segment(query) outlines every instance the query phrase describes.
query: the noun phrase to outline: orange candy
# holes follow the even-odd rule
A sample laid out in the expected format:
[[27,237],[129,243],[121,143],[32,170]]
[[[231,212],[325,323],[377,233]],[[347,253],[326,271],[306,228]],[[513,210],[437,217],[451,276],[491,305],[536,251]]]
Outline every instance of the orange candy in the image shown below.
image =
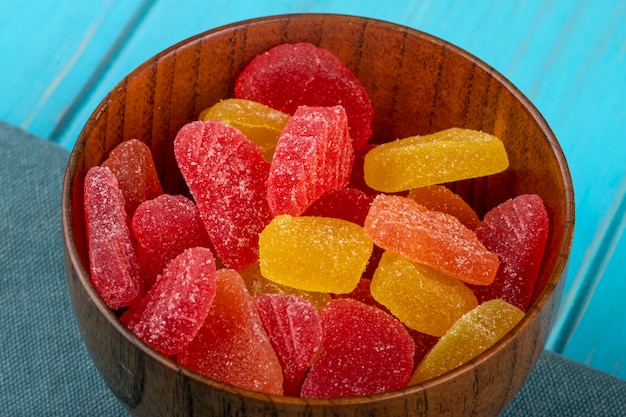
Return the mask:
[[254,300],[247,290],[242,277],[235,270],[221,269],[216,272],[216,294],[206,319],[195,339],[176,355],[178,363],[192,370],[230,385],[270,394],[283,395],[283,378],[282,367],[265,331]]
[[469,229],[475,230],[480,222],[479,217],[469,204],[464,201],[460,196],[448,188],[442,185],[433,185],[413,189],[408,193],[407,197],[422,205],[430,210],[440,211],[454,216]]
[[455,217],[444,213],[429,210],[412,200],[405,197],[381,194],[374,198],[364,226],[365,233],[377,245],[388,251],[401,255],[414,262],[425,264],[446,274],[472,284],[487,285],[493,282],[499,266],[498,257],[487,250],[478,239],[474,232],[461,224]]

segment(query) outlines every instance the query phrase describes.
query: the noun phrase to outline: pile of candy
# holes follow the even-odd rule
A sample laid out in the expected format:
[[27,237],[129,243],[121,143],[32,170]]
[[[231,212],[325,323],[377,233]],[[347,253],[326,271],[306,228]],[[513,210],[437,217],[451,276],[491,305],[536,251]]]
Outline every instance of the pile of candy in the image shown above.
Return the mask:
[[495,343],[521,320],[533,294],[547,239],[548,216],[540,196],[523,194],[492,209],[481,219],[463,199],[441,184],[499,173],[508,167],[507,153],[500,139],[482,132],[457,128],[375,145],[367,143],[372,133],[373,109],[366,92],[354,75],[331,52],[307,43],[279,45],[253,59],[238,77],[233,98],[219,102],[179,130],[174,143],[175,158],[192,197],[163,194],[149,148],[139,140],[127,140],[114,149],[102,165],[91,168],[85,176],[84,199],[91,281],[107,305],[119,313],[121,322],[150,346],[188,368],[228,384],[272,394],[311,397],[338,397],[367,395],[394,390],[441,375],[471,359]]

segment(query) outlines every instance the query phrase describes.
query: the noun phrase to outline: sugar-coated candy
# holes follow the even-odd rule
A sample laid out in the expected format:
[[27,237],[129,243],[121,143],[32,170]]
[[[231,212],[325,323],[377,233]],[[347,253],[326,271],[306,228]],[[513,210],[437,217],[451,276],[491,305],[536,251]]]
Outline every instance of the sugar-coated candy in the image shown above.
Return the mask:
[[410,384],[416,384],[446,373],[472,359],[492,346],[514,327],[524,316],[524,312],[516,307],[500,299],[494,299],[481,304],[460,318],[433,347],[418,366],[411,378]]
[[[352,292],[345,294],[333,294],[333,298],[351,298],[366,304],[376,307],[389,314],[392,314],[387,307],[378,302],[372,295],[370,290],[371,280],[366,278],[361,278],[358,285]],[[414,366],[416,366],[437,341],[438,341],[439,337],[429,335],[410,328],[405,325],[408,332],[415,344]]]
[[498,258],[484,247],[474,232],[466,227],[455,217],[445,213],[429,210],[407,197],[381,194],[375,197],[372,203],[365,223],[364,230],[374,243],[386,250],[403,256],[414,262],[425,264],[446,274],[472,284],[487,285],[493,282],[499,266]]
[[370,288],[371,284],[371,279],[365,278],[361,278],[355,289],[349,293],[341,294],[332,294],[333,299],[348,298],[354,299],[361,302],[378,308],[390,314],[392,314],[387,307],[380,303],[372,296]]
[[316,200],[327,191],[343,187],[348,183],[353,159],[353,152],[347,127],[346,114],[342,106],[326,107],[314,107],[302,106],[297,109],[284,128],[279,138],[271,164],[267,185],[267,199],[273,215],[288,214],[294,216],[300,215]]
[[251,266],[242,270],[238,271],[245,281],[247,289],[254,298],[263,293],[275,294],[294,295],[305,299],[313,305],[317,310],[321,310],[331,299],[330,294],[322,292],[307,291],[279,284],[269,280],[262,276],[259,263],[256,263]]
[[533,295],[548,236],[549,220],[543,201],[540,196],[533,194],[523,194],[508,200],[490,210],[476,230],[476,234],[485,247],[497,255],[500,261],[500,267],[493,283],[487,286],[471,286],[480,302],[496,298],[502,299],[525,311],[528,308]]
[[111,151],[108,157],[101,165],[107,167],[112,171],[116,178],[121,191],[125,199],[127,215],[132,219],[134,212],[138,205],[144,201],[152,199],[164,193],[163,192],[149,147],[142,141],[135,139],[130,139],[119,144]]
[[249,139],[260,147],[266,160],[271,161],[278,138],[282,130],[289,119],[289,115],[258,102],[250,100],[232,98],[230,99],[222,100],[207,109],[200,114],[199,119],[204,121],[209,120],[217,120],[237,128]]
[[454,216],[469,229],[475,230],[480,222],[478,215],[466,201],[460,196],[448,188],[442,185],[431,185],[410,190],[407,197],[415,201],[430,210],[440,211]]
[[256,296],[256,304],[265,329],[275,350],[283,370],[283,379],[284,395],[298,396],[303,379],[312,362],[321,344],[322,333],[319,315],[317,309],[309,302],[300,296],[280,294],[265,294]]
[[197,205],[205,227],[218,256],[227,268],[242,269],[258,261],[258,235],[272,217],[270,212],[266,197],[266,184],[269,172],[269,163],[263,157],[259,148],[237,129],[217,121],[196,121],[185,125],[179,131],[175,139],[174,150],[178,165]]
[[252,59],[237,78],[234,91],[235,97],[257,101],[288,114],[293,114],[301,105],[328,107],[340,104],[344,107],[348,116],[351,137],[356,147],[366,142],[372,133],[373,108],[366,90],[350,70],[335,56],[328,50],[309,43],[285,43],[274,47]]
[[359,225],[341,219],[307,216],[293,217],[286,214],[274,218],[262,232],[259,239],[261,274],[271,281],[295,288],[311,291],[334,293],[346,293],[355,289],[371,255],[373,246],[371,241]]
[[366,184],[364,176],[364,160],[367,153],[378,145],[371,143],[367,143],[354,149],[354,160],[351,175],[348,186],[352,188],[355,188],[360,190],[371,196],[379,194],[379,191],[374,190]]
[[345,298],[333,300],[320,313],[322,328],[322,344],[319,356],[310,369],[302,385],[301,397],[321,397],[326,398],[368,395],[399,389],[406,386],[413,370],[414,342],[403,325],[392,316],[375,307],[367,305],[354,299]]
[[140,304],[132,310],[129,317],[125,317],[123,321],[131,331],[156,350],[168,356],[176,354],[194,338],[205,321],[216,293],[216,271],[215,258],[209,249],[197,247],[185,250],[169,262],[153,286],[144,296]]
[[414,263],[401,256],[386,251],[382,257],[371,281],[370,290],[374,299],[389,309],[393,315],[409,327],[424,333],[435,336],[442,336],[459,318],[477,305],[477,299],[471,290],[461,281],[427,266]]
[[125,207],[125,201],[115,176],[109,168],[94,166],[88,170],[85,176],[84,189],[84,203],[85,219],[91,281],[107,306],[113,310],[137,304],[144,290],[141,276],[139,263],[129,227],[129,221]]
[[354,188],[339,188],[327,192],[322,195],[302,214],[306,216],[333,217],[349,221],[357,224],[363,227],[372,199],[372,198],[364,192]]
[[210,241],[200,217],[198,209],[190,199],[181,195],[163,194],[153,199],[145,201],[138,206],[132,219],[132,233],[137,242],[137,253],[144,279],[146,291],[150,288],[158,276],[169,262],[186,249],[196,247],[211,247]]
[[367,185],[378,191],[387,192],[396,192],[425,186],[496,174],[508,168],[508,157],[502,141],[496,137],[476,130],[456,128],[452,128],[427,135],[409,137],[379,145],[368,152],[364,160],[364,175]]
[[254,300],[247,290],[243,279],[236,271],[228,269],[219,269],[216,274],[216,294],[206,319],[196,337],[175,356],[179,364],[204,375],[230,385],[269,394],[283,395],[283,378],[281,365],[265,331]]

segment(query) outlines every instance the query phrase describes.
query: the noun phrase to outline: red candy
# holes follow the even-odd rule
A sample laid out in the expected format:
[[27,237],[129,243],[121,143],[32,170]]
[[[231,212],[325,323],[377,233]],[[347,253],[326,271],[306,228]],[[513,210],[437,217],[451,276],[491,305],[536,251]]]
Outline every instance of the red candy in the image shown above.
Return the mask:
[[87,238],[89,251],[90,277],[94,286],[108,307],[114,310],[136,304],[143,292],[143,288],[139,263],[128,225],[129,221],[126,213],[124,198],[113,173],[109,168],[96,166],[89,169],[85,177],[84,188],[84,203]]
[[502,299],[526,312],[532,297],[543,257],[548,235],[549,223],[549,218],[542,200],[539,196],[530,194],[518,196],[504,202],[487,213],[483,221],[476,229],[476,234],[485,247],[497,255],[500,261],[500,266],[494,282],[487,286],[470,286],[480,303],[497,298]]
[[118,181],[119,186],[125,199],[127,213],[130,219],[134,215],[135,209],[144,201],[152,199],[163,194],[150,149],[144,142],[136,139],[132,139],[127,141],[122,142],[111,151],[108,157],[102,164],[102,166],[108,167],[113,173]]
[[144,277],[146,290],[150,288],[158,275],[170,261],[186,249],[198,246],[210,248],[210,241],[200,217],[199,212],[195,204],[185,196],[164,194],[154,199],[146,201],[138,206],[132,220],[132,229],[133,235],[137,241],[137,253]]
[[391,315],[391,313],[388,308],[378,302],[374,298],[371,294],[370,288],[371,280],[367,278],[361,278],[357,286],[352,292],[344,294],[333,294],[333,298],[337,299],[344,298],[349,298],[354,299],[368,305],[370,305],[378,308]]
[[310,302],[299,296],[283,294],[269,294],[265,293],[256,296],[256,304],[265,329],[275,350],[282,367],[284,380],[283,385],[285,395],[298,396],[303,379],[315,356],[321,343],[322,334],[319,316],[317,310]]
[[235,128],[216,121],[196,121],[183,126],[176,136],[174,150],[177,162],[199,209],[202,220],[218,255],[225,266],[235,269],[243,269],[255,263],[258,259],[258,235],[272,218],[266,199],[266,184],[269,172],[269,164],[263,157],[259,148]]
[[355,223],[363,226],[372,200],[368,195],[361,191],[354,188],[339,188],[325,193],[308,208],[303,214],[307,216],[334,217]]
[[323,333],[322,345],[319,357],[311,368],[304,381],[301,391],[301,397],[322,397],[326,398],[369,395],[401,388],[407,385],[413,369],[414,342],[401,322],[379,309],[353,299],[346,298],[332,301],[324,307],[320,313]]
[[365,155],[372,149],[376,147],[376,145],[371,143],[367,143],[354,149],[354,161],[350,179],[349,182],[349,187],[358,189],[371,196],[374,196],[380,193],[380,192],[373,189],[365,183],[364,174],[364,163]]
[[439,340],[440,338],[436,336],[429,335],[407,327],[407,329],[414,342],[415,346],[414,365],[415,369],[423,359],[432,348]]
[[192,248],[186,250],[171,261],[167,266],[156,282],[143,298],[140,305],[129,311],[128,315],[122,320],[131,331],[155,349],[168,356],[175,354],[185,346],[195,337],[207,316],[216,292],[216,269],[214,256],[210,250],[205,248]]
[[341,106],[333,107],[300,107],[290,119],[279,137],[271,165],[267,186],[267,198],[272,214],[276,216],[283,214],[294,216],[300,215],[315,201],[326,192],[343,187],[348,183],[353,159],[353,152],[348,132],[346,114]]
[[216,295],[206,320],[194,340],[179,352],[176,358],[181,365],[227,384],[264,393],[281,395],[283,391],[283,378],[281,365],[267,335],[263,329],[263,325],[254,301],[247,290],[243,279],[235,270],[221,269],[216,272]]
[[236,81],[234,94],[238,98],[253,100],[289,114],[294,114],[298,107],[303,105],[310,106],[330,107],[340,104],[344,107],[349,121],[350,133],[355,148],[366,142],[372,133],[373,108],[366,91],[354,74],[335,56],[330,51],[308,43],[295,43],[278,45],[255,57],[240,74]]

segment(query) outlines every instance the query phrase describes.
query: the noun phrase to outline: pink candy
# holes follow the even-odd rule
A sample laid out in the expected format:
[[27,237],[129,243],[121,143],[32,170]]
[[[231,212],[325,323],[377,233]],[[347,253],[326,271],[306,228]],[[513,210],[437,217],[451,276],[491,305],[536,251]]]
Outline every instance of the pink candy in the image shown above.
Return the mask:
[[258,259],[258,235],[272,218],[266,198],[266,187],[269,171],[269,164],[263,157],[259,148],[237,129],[217,121],[196,121],[183,126],[176,136],[174,150],[177,162],[199,209],[201,217],[219,258],[228,268],[243,269],[255,263]]
[[283,214],[295,216],[301,215],[310,205],[326,192],[345,186],[349,180],[353,157],[353,152],[344,109],[340,106],[330,107],[303,107],[297,109],[281,133],[275,151],[267,183],[267,198],[272,214],[276,216]]
[[318,312],[312,304],[299,296],[283,294],[269,294],[263,293],[256,296],[256,304],[265,329],[275,350],[283,369],[284,395],[298,396],[303,379],[315,356],[321,343],[322,333]]
[[123,319],[129,329],[155,349],[168,356],[177,353],[195,337],[207,316],[216,292],[216,284],[215,279],[216,269],[214,256],[209,249],[201,248],[192,248],[186,250],[170,262],[155,284],[144,296],[140,305],[128,312],[129,316]]
[[200,217],[199,212],[195,204],[185,196],[164,194],[154,199],[146,201],[139,205],[132,220],[132,232],[137,241],[137,252],[142,271],[144,275],[146,289],[150,288],[156,279],[157,275],[165,268],[166,264],[186,249],[198,246],[210,248],[210,241]]
[[480,303],[497,298],[502,299],[524,311],[528,308],[533,295],[547,240],[549,225],[549,218],[542,200],[539,196],[530,194],[518,196],[504,202],[487,213],[484,219],[476,229],[476,234],[485,247],[497,255],[500,261],[500,265],[494,282],[487,286],[471,286]]
[[90,272],[91,281],[106,304],[113,310],[133,305],[137,303],[144,290],[140,272],[140,267],[128,225],[129,221],[125,209],[125,201],[114,175],[109,168],[96,166],[89,169],[85,177],[84,190],[84,199],[85,219],[89,252]]

